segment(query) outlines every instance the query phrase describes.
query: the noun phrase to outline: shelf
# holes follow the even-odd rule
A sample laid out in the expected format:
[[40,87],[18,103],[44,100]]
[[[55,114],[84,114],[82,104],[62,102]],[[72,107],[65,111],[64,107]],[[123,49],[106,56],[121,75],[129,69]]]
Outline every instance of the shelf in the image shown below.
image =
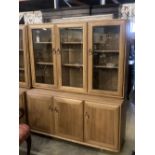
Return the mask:
[[118,69],[118,67],[117,66],[111,67],[113,66],[108,66],[98,65],[94,65],[94,68],[101,69]]
[[47,65],[52,66],[54,64],[50,62],[36,62],[36,64],[41,65]]
[[19,70],[21,71],[25,71],[23,70],[25,69],[20,67]]
[[36,44],[52,44],[52,42],[33,42]]
[[83,42],[60,42],[63,44],[83,44]]
[[62,66],[69,67],[73,67],[80,68],[84,66],[81,64],[64,64]]
[[119,53],[119,50],[94,50],[95,53]]

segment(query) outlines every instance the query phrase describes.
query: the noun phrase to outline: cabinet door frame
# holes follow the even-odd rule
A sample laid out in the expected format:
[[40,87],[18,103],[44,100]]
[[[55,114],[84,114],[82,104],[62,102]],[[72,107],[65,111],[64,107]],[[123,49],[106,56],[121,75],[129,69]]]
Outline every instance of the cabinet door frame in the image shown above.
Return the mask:
[[56,37],[57,35],[56,41],[57,45],[56,43],[57,50],[60,49],[61,51],[60,46],[60,28],[70,28],[74,27],[72,28],[81,27],[83,30],[83,88],[79,88],[66,86],[62,86],[62,76],[61,59],[61,53],[60,55],[57,51],[57,60],[58,78],[59,76],[58,83],[58,88],[61,90],[73,92],[87,92],[87,23],[83,22],[79,22],[81,23],[75,23],[65,24],[67,23],[56,24]]
[[[57,65],[56,61],[55,48],[56,47],[55,44],[55,25],[53,24],[32,24],[34,25],[29,25],[29,37],[30,53],[31,68],[32,80],[32,84],[34,88],[41,88],[46,89],[57,88],[57,80],[56,67],[57,69],[56,63]],[[35,66],[34,53],[33,47],[32,32],[33,29],[41,29],[43,28],[47,28],[51,29],[52,33],[51,37],[52,39],[52,46],[51,53],[53,50],[54,55],[53,53],[53,74],[54,84],[48,84],[40,83],[36,82]]]
[[[126,21],[124,20],[107,20],[103,21],[96,21],[88,22],[88,59],[88,93],[91,94],[106,96],[112,96],[122,98],[124,97],[125,73],[126,58],[125,60],[126,54],[126,47],[125,49],[126,43]],[[120,26],[120,30],[119,47],[119,55],[118,64],[119,62],[118,71],[118,84],[117,91],[100,90],[94,89],[92,88],[93,82],[93,67],[92,58],[93,58],[92,54],[89,53],[89,50],[93,51],[93,27],[95,27],[96,26]]]
[[[32,130],[37,131],[43,132],[44,133],[48,133],[52,135],[54,134],[54,118],[53,107],[54,105],[53,98],[52,96],[48,96],[47,94],[47,96],[42,94],[27,94],[27,99],[28,115],[28,122],[30,123],[32,115],[31,117],[29,113],[30,112],[31,104],[32,103],[29,103],[32,98],[35,98],[39,100],[40,99],[44,99],[44,101],[51,101],[51,103],[47,103],[49,104],[45,106],[49,107],[46,109],[50,111],[48,111],[49,115],[49,118],[47,118],[51,121],[46,123],[50,124],[49,125],[49,131],[46,131],[37,127],[36,127],[32,124],[30,124],[30,125],[32,129]],[[35,115],[37,115],[36,113]],[[47,121],[46,119],[45,121]]]
[[[108,147],[106,148],[114,149],[118,150],[120,147],[120,138],[119,140],[120,132],[120,120],[121,122],[120,118],[121,114],[120,116],[120,106],[118,105],[112,105],[101,103],[92,102],[86,101],[84,105],[84,118],[85,116],[84,121],[84,141],[87,143],[103,147]],[[114,138],[114,144],[101,143],[101,142],[94,141],[89,138],[89,128],[87,126],[87,120],[88,122],[91,118],[90,114],[87,108],[88,107],[94,108],[99,107],[97,108],[113,111],[114,115],[114,135],[113,140]]]
[[24,72],[25,82],[19,82],[19,86],[22,88],[30,88],[31,86],[31,81],[30,66],[29,55],[28,42],[27,27],[28,26],[23,25],[19,25],[19,30],[23,31],[22,32],[22,34],[23,44],[22,42],[23,46],[23,56],[24,60],[23,58],[24,64]]
[[[83,135],[84,137],[83,128],[83,118],[84,120],[83,113],[83,100],[73,99],[66,98],[60,97],[54,97],[53,101],[54,103],[54,112],[55,126],[54,124],[55,128],[55,135],[65,138],[79,141],[83,142]],[[74,104],[80,106],[81,109],[82,107],[81,115],[79,114],[80,119],[81,117],[81,131],[79,131],[81,136],[79,137],[61,133],[60,131],[59,133],[59,121],[58,117],[60,116],[58,116],[60,111],[59,107],[61,104],[65,104],[64,103],[73,105],[74,107]],[[72,123],[71,125],[73,125]],[[64,128],[63,130],[65,130]],[[75,121],[76,123],[76,120]]]

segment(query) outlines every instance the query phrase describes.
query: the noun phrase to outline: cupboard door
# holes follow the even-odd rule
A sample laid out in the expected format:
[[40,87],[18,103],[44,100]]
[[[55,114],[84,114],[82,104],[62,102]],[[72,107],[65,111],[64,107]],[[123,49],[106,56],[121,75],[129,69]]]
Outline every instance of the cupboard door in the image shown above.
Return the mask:
[[60,89],[66,90],[79,91],[86,91],[86,24],[58,24],[57,27],[57,48],[58,46],[57,53],[58,58],[59,76],[59,85]]
[[31,54],[32,70],[32,77],[33,85],[34,87],[47,88],[56,87],[57,83],[56,82],[56,64],[55,51],[54,32],[54,26],[52,25],[41,25],[43,26],[36,25],[38,26],[33,25],[32,27],[31,25],[29,30],[30,36],[31,45],[30,43],[31,50]]
[[122,20],[122,22],[118,21],[107,21],[105,22],[95,22],[89,23],[89,32],[88,36],[89,40],[89,78],[90,76],[89,85],[89,91],[91,92],[103,94],[117,95],[122,96],[123,90],[122,90],[124,82],[123,83],[124,77],[123,79],[124,73],[124,59],[125,47],[124,49],[125,43],[125,24]]
[[83,105],[82,101],[78,100],[75,100],[63,98],[57,98],[59,97],[55,98],[54,99],[54,107],[55,125],[55,134],[62,137],[71,139],[81,141],[83,141]]
[[99,104],[91,102],[86,102],[84,108],[84,139],[87,143],[110,148],[114,149],[118,149],[119,141],[119,123],[120,111],[119,107],[115,106],[114,106]]
[[28,43],[27,36],[27,28],[25,26],[21,25],[20,24],[19,33],[19,79],[20,87],[26,88],[30,88],[30,71],[29,56],[28,46],[27,41]]
[[28,116],[29,124],[31,127],[31,129],[39,131],[53,134],[54,132],[54,127],[53,104],[52,97],[47,96],[43,95],[28,95]]

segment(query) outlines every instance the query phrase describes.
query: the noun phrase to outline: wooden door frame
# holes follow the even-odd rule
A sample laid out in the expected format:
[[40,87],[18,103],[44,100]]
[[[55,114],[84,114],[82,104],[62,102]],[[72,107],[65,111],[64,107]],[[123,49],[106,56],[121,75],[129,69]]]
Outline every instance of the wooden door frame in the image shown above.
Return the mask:
[[57,35],[56,41],[57,45],[56,43],[57,50],[60,49],[60,33],[59,29],[62,28],[67,28],[78,27],[82,27],[83,31],[83,88],[79,88],[66,86],[62,86],[62,77],[61,60],[61,55],[57,53],[57,62],[59,82],[58,83],[58,88],[61,90],[67,91],[69,90],[71,92],[87,92],[87,24],[86,22],[82,22],[78,23],[74,22],[75,23],[68,23],[70,24],[64,23],[66,24],[62,23],[56,24],[56,37]]
[[[55,124],[54,122],[55,130],[55,135],[58,136],[65,138],[76,140],[83,142],[84,133],[83,129],[84,125],[83,123],[84,119],[83,115],[84,116],[83,109],[83,100],[75,99],[66,98],[62,97],[53,97],[54,110],[54,114]],[[63,103],[70,104],[79,104],[80,107],[81,105],[83,116],[82,114],[82,121],[81,119],[82,126],[81,131],[82,137],[78,138],[80,137],[76,137],[76,138],[73,136],[68,135],[60,133],[59,132],[58,120],[58,116],[57,116],[59,112],[59,108],[58,104],[65,104]],[[58,113],[56,112],[58,109]]]
[[28,43],[28,39],[27,30],[27,26],[25,25],[19,25],[19,30],[23,31],[22,32],[22,36],[23,42],[22,41],[23,47],[23,54],[24,68],[24,72],[25,82],[19,82],[19,86],[25,88],[30,88],[31,86],[31,81],[30,66],[29,56]]
[[52,44],[52,48],[51,51],[54,50],[55,50],[56,45],[55,40],[55,25],[53,24],[32,24],[34,25],[29,25],[28,29],[29,31],[29,38],[30,50],[30,54],[31,68],[32,80],[32,84],[34,88],[41,88],[46,89],[57,88],[57,76],[56,72],[57,68],[56,63],[57,65],[56,60],[56,56],[54,51],[53,57],[53,74],[54,84],[49,84],[37,83],[36,80],[35,67],[34,52],[33,47],[32,34],[32,30],[35,29],[47,28],[51,29]]
[[92,80],[93,71],[92,66],[93,68],[92,59],[92,54],[89,54],[88,52],[88,78],[89,76],[88,83],[88,93],[91,94],[107,96],[109,96],[123,98],[124,96],[125,71],[125,64],[126,58],[125,60],[126,52],[126,47],[125,49],[126,41],[126,30],[125,32],[126,26],[126,21],[124,20],[116,20],[112,19],[114,20],[96,21],[94,21],[88,22],[88,49],[91,50],[92,50],[93,46],[92,41],[93,43],[92,38],[93,33],[92,31],[94,26],[105,26],[116,25],[120,26],[120,30],[119,47],[119,59],[118,76],[118,87],[117,91],[112,91],[100,90],[96,90],[92,88],[93,78]]
[[[94,145],[96,145],[109,148],[114,149],[119,149],[120,147],[120,141],[119,137],[120,133],[120,120],[121,122],[120,118],[121,108],[119,105],[111,105],[104,103],[97,103],[89,101],[86,101],[84,104],[84,117],[85,115],[84,122],[84,142]],[[89,106],[93,108],[94,106],[94,108],[99,107],[103,108],[101,109],[109,110],[113,111],[115,116],[114,119],[115,119],[114,124],[115,122],[114,129],[114,143],[113,145],[111,144],[102,143],[90,140],[89,141],[89,136],[87,127],[85,122],[88,121],[86,119],[87,113],[89,116],[89,111],[88,113],[86,109],[87,105],[89,108]]]

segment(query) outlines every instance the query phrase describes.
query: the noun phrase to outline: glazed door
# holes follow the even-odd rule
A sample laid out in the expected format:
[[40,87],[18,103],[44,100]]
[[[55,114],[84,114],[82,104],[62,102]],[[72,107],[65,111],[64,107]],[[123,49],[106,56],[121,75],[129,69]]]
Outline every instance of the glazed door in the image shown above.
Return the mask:
[[118,106],[113,106],[100,104],[95,102],[96,103],[90,102],[86,102],[84,106],[84,141],[90,144],[106,147],[114,149],[118,149],[119,143],[119,138],[118,140],[119,134],[119,123],[120,111]]
[[29,28],[30,46],[32,69],[32,79],[33,87],[42,88],[48,88],[55,87],[57,86],[56,75],[56,66],[55,49],[54,30],[54,26],[52,25],[47,25],[43,24],[45,25],[31,25]]
[[53,134],[54,132],[54,121],[53,106],[53,102],[52,97],[51,97],[44,95],[29,95],[27,96],[28,104],[28,117],[29,125],[30,125],[32,130],[34,130],[41,131],[41,132]]
[[62,137],[75,140],[82,141],[83,141],[83,104],[81,100],[77,100],[62,98],[56,97],[58,98],[54,98],[54,107],[55,125],[55,134]]
[[19,79],[20,87],[26,88],[30,88],[30,71],[29,60],[28,45],[27,34],[27,30],[26,26],[20,25],[19,30]]
[[86,25],[85,23],[83,24],[58,24],[57,27],[57,55],[58,59],[59,79],[59,88],[64,90],[77,91],[86,91],[86,65],[86,36],[87,38],[86,31]]
[[89,59],[88,63],[89,69],[89,84],[88,86],[89,92],[104,95],[118,96],[122,97],[124,89],[123,90],[124,78],[124,68],[125,56],[124,58],[125,52],[125,25],[124,21],[119,21],[111,20],[113,21],[97,22],[91,22],[87,25],[89,25],[89,34],[88,32],[89,46],[88,55]]

